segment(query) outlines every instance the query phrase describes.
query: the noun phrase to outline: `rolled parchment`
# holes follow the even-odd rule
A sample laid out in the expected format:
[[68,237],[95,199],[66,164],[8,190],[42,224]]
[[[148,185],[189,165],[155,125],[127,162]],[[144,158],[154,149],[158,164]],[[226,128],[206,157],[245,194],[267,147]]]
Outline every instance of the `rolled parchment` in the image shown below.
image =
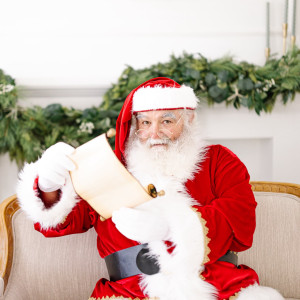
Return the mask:
[[80,146],[69,156],[76,165],[76,170],[70,172],[71,177],[74,188],[77,194],[91,205],[99,214],[102,218],[107,219],[112,216],[112,212],[122,207],[134,207],[152,199],[152,198],[143,187],[125,168],[115,155],[108,142],[105,134],[103,134]]

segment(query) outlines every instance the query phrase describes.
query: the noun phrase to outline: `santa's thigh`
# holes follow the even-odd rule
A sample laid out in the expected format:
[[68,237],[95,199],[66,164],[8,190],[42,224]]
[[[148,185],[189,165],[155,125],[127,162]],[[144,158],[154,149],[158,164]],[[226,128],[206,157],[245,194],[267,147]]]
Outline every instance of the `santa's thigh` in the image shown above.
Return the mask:
[[[244,265],[237,266],[231,263],[223,261],[217,261],[213,263],[209,263],[205,265],[205,270],[201,273],[201,278],[206,281],[213,285],[218,291],[218,295],[219,299],[231,299],[231,297],[237,297],[242,290],[258,282],[258,276],[254,270]],[[251,300],[256,300],[255,298]]]
[[252,299],[259,300],[284,300],[284,299],[280,294],[279,292],[272,288],[258,285],[259,284],[256,284],[249,286],[246,288],[242,289],[237,298],[237,300],[254,300]]

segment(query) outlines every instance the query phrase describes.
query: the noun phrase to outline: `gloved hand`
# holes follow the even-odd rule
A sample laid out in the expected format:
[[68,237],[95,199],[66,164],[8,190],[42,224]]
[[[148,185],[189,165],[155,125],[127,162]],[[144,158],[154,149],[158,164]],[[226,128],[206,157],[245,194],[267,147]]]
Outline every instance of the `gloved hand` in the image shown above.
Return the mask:
[[73,147],[63,142],[59,142],[46,150],[38,162],[38,177],[39,175],[38,184],[39,188],[44,192],[50,192],[55,191],[61,188],[66,183],[66,179],[70,176],[68,172],[75,169],[75,165],[72,161],[67,155],[69,155],[75,151]]
[[117,229],[125,236],[130,239],[143,243],[149,242],[153,241],[164,240],[168,239],[169,227],[167,221],[162,217],[152,212],[145,211],[140,209],[123,207],[118,210],[113,212],[112,216],[112,220],[115,224]]

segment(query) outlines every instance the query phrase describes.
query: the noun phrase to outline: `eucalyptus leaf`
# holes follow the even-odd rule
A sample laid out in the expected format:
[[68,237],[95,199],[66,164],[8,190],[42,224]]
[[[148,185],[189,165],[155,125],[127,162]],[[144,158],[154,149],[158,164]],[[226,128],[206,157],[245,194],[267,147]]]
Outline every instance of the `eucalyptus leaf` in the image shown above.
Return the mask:
[[207,85],[207,86],[211,86],[216,84],[216,76],[214,74],[210,73],[208,73],[205,77],[205,81]]
[[246,97],[241,97],[240,100],[241,105],[245,107],[249,107],[249,105],[248,98]]
[[217,73],[219,74],[217,74],[218,78],[222,81],[220,82],[228,82],[230,77],[229,75],[230,75],[229,71],[227,70],[223,70]]
[[220,88],[216,85],[211,87],[210,87],[208,91],[209,96],[211,96],[216,103],[220,103],[226,100],[227,96],[227,91],[224,89]]
[[64,112],[61,104],[50,104],[52,105],[48,105],[44,110],[44,115],[45,119],[47,119],[53,122],[57,122],[61,120],[63,118],[64,114]]
[[244,78],[246,79],[241,79],[239,80],[237,85],[239,90],[244,91],[249,91],[253,89],[254,87],[254,85],[250,78]]

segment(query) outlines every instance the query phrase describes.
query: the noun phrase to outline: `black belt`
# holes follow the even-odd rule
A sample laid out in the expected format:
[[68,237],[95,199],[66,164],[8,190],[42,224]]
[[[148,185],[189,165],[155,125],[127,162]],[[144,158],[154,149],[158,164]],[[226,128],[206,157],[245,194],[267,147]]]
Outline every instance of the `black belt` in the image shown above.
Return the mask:
[[[159,267],[158,262],[155,256],[149,254],[148,244],[141,244],[126,249],[115,252],[109,255],[104,258],[111,281],[115,281],[132,276],[136,275],[141,274],[153,275],[159,272]],[[232,263],[237,266],[238,262],[238,258],[236,252],[228,251],[225,255],[218,259],[219,261],[223,261]]]

